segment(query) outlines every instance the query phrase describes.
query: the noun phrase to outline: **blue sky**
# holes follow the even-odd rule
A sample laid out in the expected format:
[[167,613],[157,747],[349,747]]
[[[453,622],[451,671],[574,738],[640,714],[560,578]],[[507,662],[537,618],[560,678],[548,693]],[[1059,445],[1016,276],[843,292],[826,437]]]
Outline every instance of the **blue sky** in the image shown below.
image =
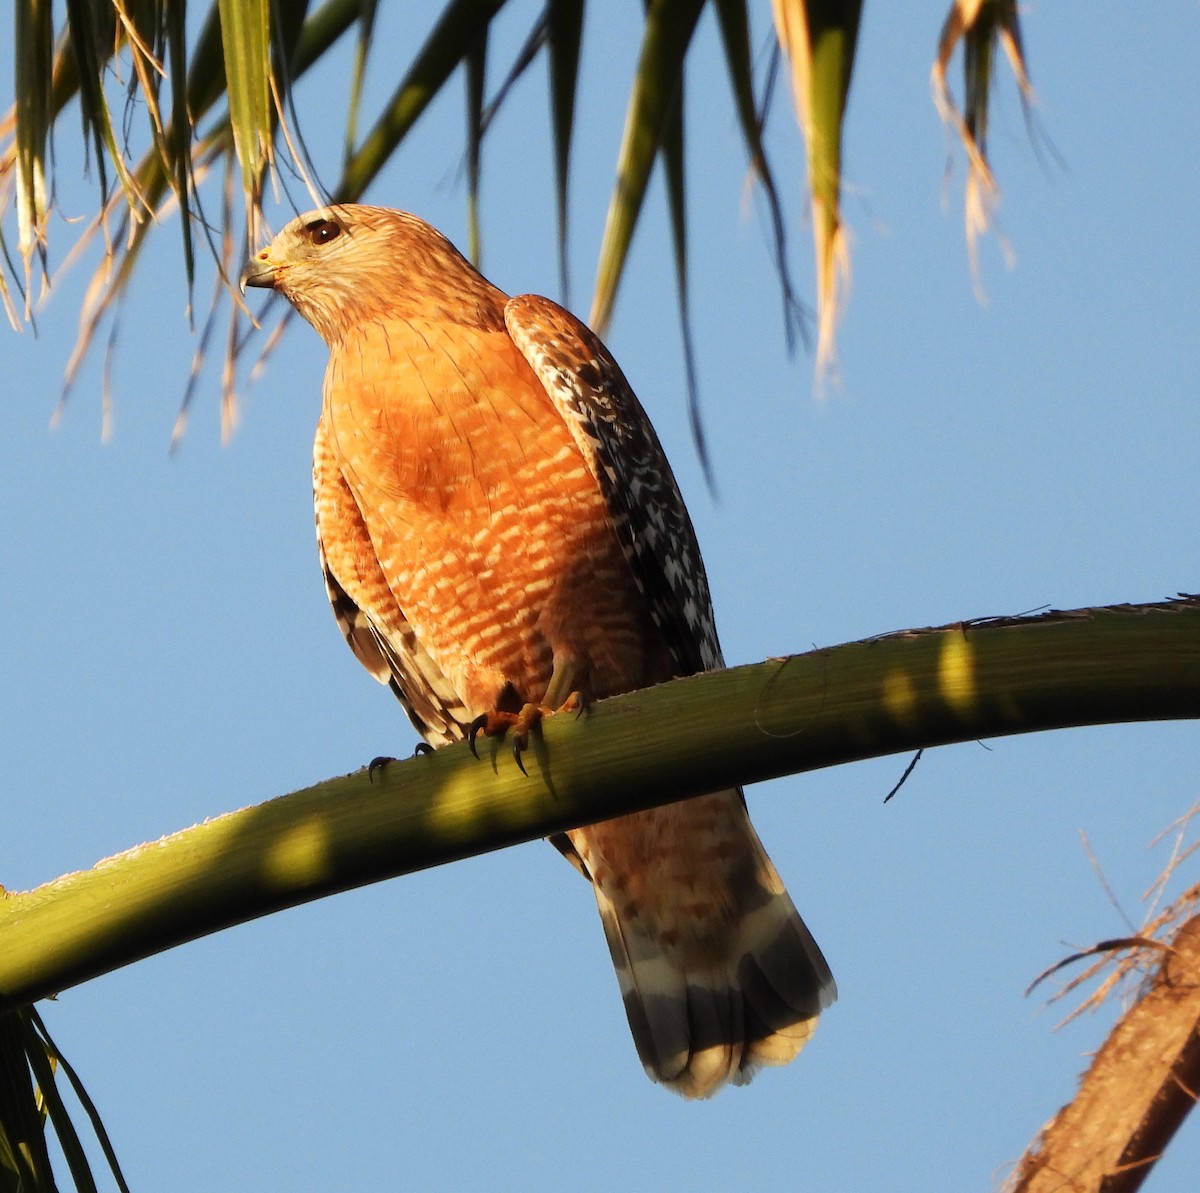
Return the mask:
[[[837,975],[841,997],[798,1062],[705,1104],[687,1104],[647,1083],[636,1060],[589,889],[540,842],[333,898],[225,932],[63,993],[43,1014],[102,1108],[135,1189],[768,1190],[950,1191],[991,1187],[1063,1101],[1113,1018],[1113,1008],[1054,1030],[1064,1011],[1023,988],[1064,953],[1127,930],[1088,853],[1131,921],[1168,851],[1147,844],[1200,797],[1193,723],[1080,730],[950,747],[928,753],[896,800],[881,803],[908,759],[883,759],[762,785],[748,792],[755,824]],[[986,307],[972,297],[960,216],[961,154],[943,188],[949,143],[929,103],[928,72],[942,11],[867,7],[848,124],[846,166],[855,283],[840,334],[841,385],[815,399],[808,356],[787,356],[761,210],[745,203],[744,164],[711,15],[700,24],[689,77],[693,301],[703,404],[721,500],[708,496],[689,441],[662,192],[652,192],[608,341],[655,421],[689,501],[708,566],[726,658],[735,664],[896,629],[1039,608],[1156,600],[1195,586],[1200,369],[1196,301],[1195,6],[1171,3],[1136,21],[1121,7],[1038,6],[1024,15],[1039,118],[1064,167],[1031,150],[1011,81],[1003,82],[991,133],[1014,269],[989,239],[981,248]],[[312,542],[309,454],[325,354],[315,334],[298,322],[245,398],[238,435],[221,447],[215,374],[205,379],[181,450],[166,452],[194,343],[186,328],[177,231],[164,227],[125,311],[113,370],[114,436],[100,443],[100,355],[89,361],[56,431],[49,430],[85,273],[67,275],[32,335],[3,334],[6,399],[0,403],[0,529],[9,569],[0,597],[5,807],[0,882],[22,890],[149,838],[412,748],[402,711],[345,650],[326,606]],[[512,96],[485,151],[484,270],[507,291],[556,292],[544,73],[535,69]],[[635,21],[590,12],[572,202],[574,304],[586,307],[636,47]],[[368,198],[415,211],[465,245],[460,90],[452,85]],[[811,292],[800,139],[782,103],[769,132],[790,215],[796,277]],[[300,93],[301,126],[327,179],[337,171],[342,58]],[[1190,1123],[1152,1180],[1154,1190],[1191,1190],[1200,1150]],[[69,132],[58,144],[60,200],[68,215],[90,211]],[[520,2],[497,23],[496,46],[516,48],[538,6]],[[398,6],[383,7],[378,45],[410,45]],[[381,69],[370,80],[376,105],[391,88]]]

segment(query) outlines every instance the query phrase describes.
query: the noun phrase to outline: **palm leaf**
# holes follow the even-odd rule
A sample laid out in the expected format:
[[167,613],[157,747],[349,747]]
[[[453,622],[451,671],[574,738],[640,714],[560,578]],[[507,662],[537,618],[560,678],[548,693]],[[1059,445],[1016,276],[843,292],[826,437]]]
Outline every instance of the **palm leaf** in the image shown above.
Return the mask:
[[661,148],[672,233],[672,240],[688,399],[689,422],[694,444],[709,489],[715,496],[716,482],[707,448],[699,402],[699,387],[691,325],[688,278],[684,125],[684,84],[681,78],[666,118]]
[[763,122],[756,105],[752,72],[748,15],[744,0],[714,0],[737,114],[752,169],[762,187],[766,198],[773,239],[774,262],[780,285],[783,304],[785,337],[790,351],[794,346],[794,333],[797,328],[804,334],[804,308],[796,296],[787,259],[787,227],[777,189],[762,139]]
[[30,1038],[28,1013],[19,1010],[0,1016],[0,1189],[6,1193],[29,1190],[38,1193],[54,1188],[44,1131],[44,1115],[31,1074],[28,1053]]
[[491,20],[503,5],[504,0],[450,0],[434,28],[360,147],[347,162],[334,192],[336,202],[346,202],[358,199],[390,158],[401,141],[457,66],[463,62]]
[[377,12],[377,0],[361,0],[357,39],[350,83],[350,91],[347,111],[343,166],[348,163],[357,140],[357,126],[360,113],[363,83],[365,79],[367,61]]
[[102,195],[108,190],[107,173],[109,151],[114,148],[107,106],[102,84],[100,43],[105,39],[111,44],[115,32],[112,10],[104,6],[90,4],[83,0],[67,0],[68,43],[74,55],[80,91],[80,109],[85,141],[91,140]]
[[45,261],[46,181],[46,150],[51,118],[51,85],[53,60],[51,0],[24,0],[16,5],[14,43],[16,102],[15,142],[18,225],[18,246],[25,263],[25,294],[27,319],[30,311],[31,268],[32,256],[37,251]]
[[807,146],[810,200],[816,261],[818,324],[816,369],[819,380],[833,368],[835,357],[835,331],[849,277],[849,257],[840,209],[842,126],[850,84],[862,5],[860,0],[772,0],[778,40],[790,62],[797,113]]
[[97,1108],[77,1073],[60,1051],[50,1036],[41,1017],[33,1006],[25,1010],[35,1037],[39,1041],[47,1056],[52,1057],[55,1063],[55,1068],[60,1069],[67,1078],[72,1090],[88,1118],[102,1152],[121,1193],[130,1193],[120,1167],[115,1151]]
[[683,61],[705,0],[649,0],[646,8],[643,38],[617,165],[617,179],[609,205],[599,257],[590,321],[597,333],[604,335],[610,322],[619,285],[654,163],[660,150],[667,121],[682,75]]
[[190,203],[191,191],[189,144],[191,128],[187,113],[187,85],[186,34],[183,5],[167,5],[169,64],[168,76],[171,94],[171,117],[163,139],[165,156],[173,192],[179,207],[188,300],[189,320],[192,312],[191,298],[195,279],[195,261]]
[[263,176],[273,157],[273,110],[270,91],[272,74],[270,64],[270,0],[218,0],[232,136],[239,163],[245,202],[248,239],[251,246],[257,243],[257,226]]
[[548,0],[546,12],[550,67],[551,101],[555,162],[555,185],[561,297],[564,305],[569,305],[568,237],[569,233],[569,184],[570,162],[585,4],[583,0]]
[[[488,29],[505,0],[447,0],[392,93],[357,140],[365,76],[379,0],[329,0],[310,16],[307,0],[213,0],[189,54],[183,5],[156,0],[66,0],[65,37],[54,53],[51,0],[24,0],[16,9],[17,106],[0,123],[0,215],[16,200],[20,269],[0,227],[0,250],[9,271],[0,277],[0,299],[15,326],[23,319],[13,294],[23,293],[28,320],[33,258],[46,259],[49,133],[68,103],[78,97],[88,151],[98,160],[100,215],[83,234],[76,251],[102,231],[108,252],[85,297],[77,348],[68,367],[68,386],[101,321],[113,313],[140,260],[147,219],[157,220],[175,204],[180,219],[189,315],[196,272],[195,234],[198,228],[226,288],[213,291],[223,305],[238,256],[229,239],[236,209],[222,200],[220,223],[204,218],[201,181],[220,161],[225,179],[240,180],[248,240],[256,243],[263,185],[279,135],[314,201],[359,199],[461,63],[467,86],[466,184],[471,255],[478,259],[483,138],[510,88],[544,46],[548,48],[561,289],[568,298],[569,181],[585,0],[547,0],[495,98],[486,98]],[[611,316],[655,161],[663,156],[693,431],[706,469],[689,313],[682,93],[683,64],[705,0],[647,0],[641,44],[597,266],[591,321],[603,333]],[[776,33],[787,56],[807,150],[818,298],[817,373],[832,368],[835,328],[848,277],[848,257],[840,207],[843,122],[862,6],[861,0],[772,0]],[[1030,93],[1014,0],[956,0],[942,34],[933,80],[940,109],[962,138],[970,161],[966,207],[973,268],[975,239],[989,223],[997,194],[985,148],[994,47],[1004,46],[1025,99]],[[787,224],[761,136],[766,103],[755,92],[746,0],[714,0],[730,85],[752,172],[763,185],[789,345],[804,322],[787,263]],[[291,86],[356,22],[360,33],[351,70],[343,169],[331,192],[315,184],[291,110]],[[946,82],[947,64],[959,43],[964,46],[965,114],[958,113]],[[121,76],[128,78],[123,122],[109,93]],[[227,427],[232,419],[230,358],[221,380]],[[234,356],[245,340],[234,315],[227,342]],[[223,97],[227,106],[199,133]]]
[[[191,217],[199,202],[199,177],[233,147],[229,115],[219,120],[200,142],[194,140],[196,125],[225,94],[226,74],[219,11],[215,6],[209,13],[190,58],[182,104],[172,82],[172,118],[160,137],[131,170],[117,154],[124,182],[122,194],[104,196],[100,211],[77,241],[64,264],[64,269],[100,233],[106,241],[106,253],[85,290],[77,339],[65,372],[60,412],[103,321],[114,313],[134,276],[151,225],[143,213],[163,211],[169,197],[177,200],[184,218],[185,254],[190,251]],[[276,31],[277,63],[291,63],[291,77],[300,77],[353,25],[358,13],[358,0],[331,0],[301,23],[304,6],[292,5]],[[55,60],[52,112],[57,115],[79,91],[81,84],[74,56],[65,45]],[[229,265],[238,260],[227,237],[224,251],[212,238],[205,221],[200,221],[223,283],[213,292],[219,297],[228,292]],[[223,381],[226,430],[232,424],[228,364]],[[15,156],[15,146],[0,153],[0,181],[6,176],[5,163]],[[175,114],[181,109],[186,119],[181,128]],[[185,392],[184,411],[191,399]]]
[[[1016,79],[1026,114],[1033,95],[1026,63],[1015,0],[955,0],[942,28],[931,78],[935,105],[944,122],[956,133],[967,155],[968,167],[964,206],[964,216],[971,275],[978,296],[982,299],[977,256],[978,240],[993,224],[1000,193],[987,153],[987,135],[995,49],[1002,44]],[[960,41],[963,49],[964,98],[962,110],[955,104],[947,79],[949,64]],[[1004,240],[1000,240],[1007,257],[1012,257]]]
[[56,1193],[58,1187],[52,1171],[45,1133],[47,1122],[53,1128],[75,1188],[82,1193],[95,1193],[97,1185],[85,1148],[58,1086],[58,1073],[65,1074],[97,1139],[111,1173],[121,1193],[129,1193],[114,1150],[95,1105],[73,1068],[65,1061],[34,1008],[28,1006],[0,1015],[0,1190],[9,1193]]
[[485,92],[488,36],[488,26],[484,25],[478,32],[474,41],[468,48],[465,60],[467,136],[466,166],[468,197],[468,255],[477,268],[481,266],[481,241],[479,211],[479,201],[481,154],[484,129],[484,96]]

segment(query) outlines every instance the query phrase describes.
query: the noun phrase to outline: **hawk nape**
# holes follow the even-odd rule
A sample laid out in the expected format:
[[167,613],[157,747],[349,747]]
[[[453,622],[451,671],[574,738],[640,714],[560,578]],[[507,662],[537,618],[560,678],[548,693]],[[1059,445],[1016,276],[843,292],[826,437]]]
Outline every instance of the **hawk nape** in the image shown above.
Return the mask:
[[[654,430],[614,359],[585,325],[545,297],[508,297],[480,275],[439,232],[412,215],[376,206],[327,207],[295,219],[246,265],[241,284],[278,289],[316,329],[331,349],[313,458],[316,517],[321,561],[334,614],[354,654],[377,679],[391,687],[424,739],[436,746],[463,739],[476,723],[487,732],[524,731],[541,710],[575,697],[590,701],[722,665],[708,585],[690,518]],[[689,1097],[708,1097],[729,1081],[746,1082],[756,1067],[792,1061],[835,996],[833,977],[748,820],[742,793],[733,789],[572,831],[569,840],[594,889],[638,1053],[650,1077]]]

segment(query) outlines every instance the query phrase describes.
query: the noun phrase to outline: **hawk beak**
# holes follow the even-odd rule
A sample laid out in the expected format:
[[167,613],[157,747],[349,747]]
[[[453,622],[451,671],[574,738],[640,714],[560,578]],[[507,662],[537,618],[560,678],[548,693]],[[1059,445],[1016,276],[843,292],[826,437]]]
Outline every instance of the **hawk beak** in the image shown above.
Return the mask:
[[267,258],[267,250],[264,250],[248,261],[239,275],[239,288],[242,294],[246,293],[247,287],[266,288],[274,289],[276,285],[276,265]]

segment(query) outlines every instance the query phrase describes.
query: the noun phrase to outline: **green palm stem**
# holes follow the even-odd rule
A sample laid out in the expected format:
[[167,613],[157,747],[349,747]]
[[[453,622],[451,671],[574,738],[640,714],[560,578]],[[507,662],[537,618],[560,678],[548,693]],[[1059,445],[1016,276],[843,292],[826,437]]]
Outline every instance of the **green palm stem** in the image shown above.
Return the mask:
[[[595,821],[724,787],[922,747],[986,737],[1091,724],[1200,717],[1200,597],[1161,604],[1090,609],[900,633],[681,680],[595,704],[584,716],[551,716],[526,756],[527,778],[501,742],[482,740],[479,760],[463,744],[387,766],[371,780],[365,770],[213,819],[0,902],[0,1010],[14,1008],[189,940],[311,899]],[[86,784],[86,770],[53,767],[48,780]]]

